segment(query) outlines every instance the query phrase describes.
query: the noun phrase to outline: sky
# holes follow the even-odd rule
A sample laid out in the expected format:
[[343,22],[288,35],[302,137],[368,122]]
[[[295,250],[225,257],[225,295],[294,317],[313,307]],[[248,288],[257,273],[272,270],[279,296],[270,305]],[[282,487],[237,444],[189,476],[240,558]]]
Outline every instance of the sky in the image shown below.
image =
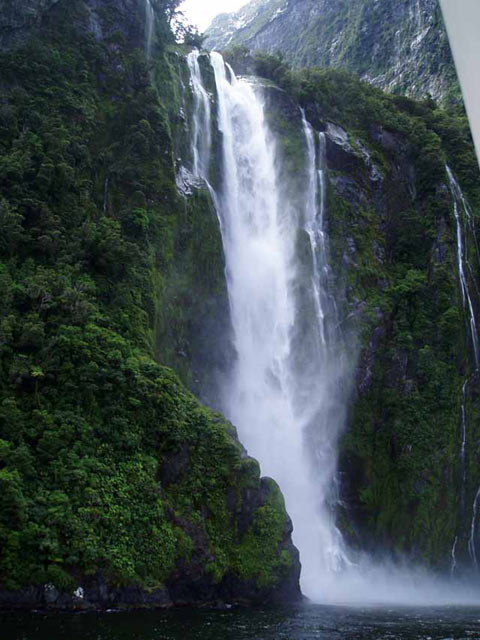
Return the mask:
[[190,23],[197,26],[200,31],[204,31],[208,27],[215,16],[221,13],[232,13],[248,3],[248,0],[185,0],[180,9],[184,12]]

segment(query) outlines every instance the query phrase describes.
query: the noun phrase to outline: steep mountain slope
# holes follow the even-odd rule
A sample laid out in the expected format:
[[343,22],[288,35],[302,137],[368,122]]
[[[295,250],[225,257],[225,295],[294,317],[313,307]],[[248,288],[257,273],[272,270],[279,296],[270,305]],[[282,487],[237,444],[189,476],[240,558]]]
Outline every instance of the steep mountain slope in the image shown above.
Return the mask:
[[331,67],[344,69],[356,73],[376,86],[395,93],[402,93],[419,98],[429,94],[435,99],[459,99],[460,93],[445,29],[437,0],[288,0],[255,0],[236,13],[218,16],[207,31],[206,47],[220,50],[241,44],[251,50],[282,54],[289,63],[296,67]]
[[0,2],[4,38],[1,52],[0,145],[0,458],[0,606],[67,607],[155,606],[212,601],[298,599],[298,555],[291,542],[291,526],[278,488],[272,480],[260,478],[258,464],[247,456],[231,424],[199,403],[164,364],[189,358],[184,336],[196,334],[197,323],[222,299],[223,259],[216,217],[207,193],[193,184],[188,199],[178,195],[175,182],[174,135],[185,128],[179,117],[182,94],[188,113],[187,63],[166,47],[172,37],[157,0],[156,42],[149,65],[144,55],[145,4],[142,0],[62,0],[34,3]]

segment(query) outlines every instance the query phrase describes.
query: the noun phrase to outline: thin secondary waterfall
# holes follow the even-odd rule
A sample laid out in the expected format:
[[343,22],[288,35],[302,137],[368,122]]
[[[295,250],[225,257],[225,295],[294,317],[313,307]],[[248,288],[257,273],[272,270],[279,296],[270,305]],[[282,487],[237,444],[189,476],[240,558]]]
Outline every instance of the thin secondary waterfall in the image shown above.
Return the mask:
[[471,216],[461,190],[450,168],[446,165],[446,170],[449,178],[450,186],[454,202],[454,213],[456,221],[457,231],[457,255],[460,284],[463,302],[467,309],[476,370],[480,370],[480,347],[478,329],[476,325],[476,321],[474,308],[467,278],[465,272],[465,264],[469,265],[463,237],[463,229],[460,205],[461,205],[466,218],[471,220]]
[[[464,383],[462,390],[462,399],[460,415],[460,433],[461,441],[459,458],[460,462],[460,530],[463,531],[465,522],[466,500],[467,471],[466,460],[467,425],[467,394],[470,377]],[[451,571],[452,575],[456,571],[457,567],[456,556],[456,549],[458,542],[458,535],[456,535],[454,541],[451,554],[452,558]],[[474,514],[473,520],[476,518]],[[472,561],[475,559],[472,556]],[[470,551],[470,542],[469,549]]]
[[[305,118],[305,114],[302,110],[302,124],[307,145],[308,159],[308,185],[305,214],[306,224],[305,228],[309,238],[313,264],[311,284],[314,295],[314,303],[316,311],[319,336],[322,346],[326,343],[325,328],[324,294],[322,286],[325,275],[319,267],[319,255],[323,265],[326,265],[326,256],[325,237],[323,226],[325,203],[325,133],[318,134],[318,143],[315,132]],[[320,186],[320,205],[318,201],[319,197],[318,191]],[[319,150],[317,163],[317,143]]]
[[145,54],[148,60],[151,56],[152,49],[155,21],[155,16],[153,8],[150,0],[145,0]]
[[480,487],[477,492],[473,503],[472,512],[472,516],[468,546],[469,553],[472,561],[475,568],[478,568],[478,563],[476,549],[476,529],[477,519],[478,505],[480,498]]
[[465,503],[466,481],[467,477],[466,470],[466,448],[467,426],[467,410],[466,406],[467,402],[467,392],[469,380],[468,378],[464,384],[462,390],[461,421],[461,438],[460,461],[461,484],[460,497],[460,501],[461,521],[463,522],[465,514]]
[[193,159],[193,174],[198,177],[208,180],[208,171],[210,160],[212,138],[211,127],[211,113],[210,98],[204,86],[199,63],[199,58],[200,52],[194,49],[187,57],[187,61],[189,69],[194,100],[193,111],[193,133],[191,142]]
[[453,575],[455,572],[457,568],[456,553],[456,549],[458,541],[458,536],[456,536],[454,540],[454,541],[451,552],[451,560],[452,558],[451,565],[451,574]]

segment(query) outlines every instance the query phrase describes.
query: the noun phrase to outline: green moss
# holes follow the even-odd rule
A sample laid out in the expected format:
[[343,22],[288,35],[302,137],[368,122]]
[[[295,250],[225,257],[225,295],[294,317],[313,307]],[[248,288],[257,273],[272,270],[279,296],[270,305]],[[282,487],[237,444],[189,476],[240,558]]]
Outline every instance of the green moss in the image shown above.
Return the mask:
[[285,549],[278,553],[282,541],[284,537],[286,522],[284,511],[284,499],[274,480],[268,479],[269,496],[266,503],[256,511],[252,524],[243,537],[236,553],[233,565],[239,576],[244,579],[255,578],[259,586],[263,587],[278,583],[288,572],[293,563],[290,552]]

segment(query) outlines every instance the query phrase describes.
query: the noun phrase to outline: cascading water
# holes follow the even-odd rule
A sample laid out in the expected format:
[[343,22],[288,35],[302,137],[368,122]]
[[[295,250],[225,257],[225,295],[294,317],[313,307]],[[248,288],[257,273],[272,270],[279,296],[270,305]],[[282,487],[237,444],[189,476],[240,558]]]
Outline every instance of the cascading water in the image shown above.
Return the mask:
[[476,549],[476,529],[477,519],[478,505],[480,498],[480,487],[475,496],[472,508],[472,516],[468,546],[469,553],[472,561],[475,568],[478,568],[478,563]]
[[[324,273],[319,269],[318,256],[320,255],[323,264],[326,268],[326,258],[325,235],[323,229],[323,223],[325,204],[325,136],[323,132],[318,135],[319,159],[317,164],[317,141],[315,137],[315,132],[305,118],[305,114],[302,110],[302,125],[307,145],[308,159],[308,184],[305,215],[306,223],[305,228],[309,238],[313,264],[311,283],[317,317],[317,323],[320,340],[323,346],[326,342],[325,329],[325,315],[324,308],[325,304],[322,284]],[[318,204],[318,189],[320,185],[320,204]]]
[[458,541],[458,536],[456,536],[454,540],[454,541],[451,552],[451,574],[453,575],[455,572],[457,568],[456,553],[456,549]]
[[[467,479],[466,454],[467,428],[467,397],[468,385],[471,379],[467,379],[462,388],[462,400],[460,416],[460,431],[461,441],[459,458],[460,462],[460,527],[463,531],[464,526],[465,516],[466,489]],[[452,558],[451,571],[452,575],[457,569],[456,552],[458,541],[458,535],[456,535],[453,544],[451,554]]]
[[193,159],[193,173],[195,177],[199,177],[208,181],[208,171],[210,160],[211,145],[212,141],[211,126],[211,114],[210,97],[204,87],[199,62],[199,58],[200,52],[195,49],[187,56],[187,61],[189,69],[194,100],[193,119],[193,133],[191,142]]
[[155,16],[153,8],[150,0],[145,0],[145,54],[148,60],[151,56],[152,49],[155,21]]
[[465,502],[466,480],[466,448],[467,426],[467,412],[466,414],[467,392],[469,380],[468,378],[464,384],[462,390],[461,421],[461,438],[460,461],[461,482],[460,501],[461,519],[463,522],[465,511]]
[[[322,136],[318,139],[304,120],[305,141],[308,163],[302,207],[290,201],[281,189],[275,141],[267,124],[260,90],[244,79],[238,79],[218,53],[211,53],[218,96],[218,126],[222,135],[223,181],[217,200],[222,227],[231,314],[237,358],[224,390],[224,411],[236,426],[250,453],[260,460],[263,472],[277,480],[285,496],[287,508],[294,523],[294,541],[300,550],[303,567],[302,587],[311,594],[329,570],[335,570],[347,562],[341,535],[335,525],[333,510],[338,435],[343,426],[345,402],[340,402],[337,390],[342,387],[342,356],[333,340],[338,324],[332,313],[334,309],[323,285],[328,274],[322,218],[325,197],[323,187],[324,157],[321,152]],[[311,254],[307,307],[313,308],[315,320],[304,330],[295,289],[299,268],[296,246],[298,233],[308,234]]]

